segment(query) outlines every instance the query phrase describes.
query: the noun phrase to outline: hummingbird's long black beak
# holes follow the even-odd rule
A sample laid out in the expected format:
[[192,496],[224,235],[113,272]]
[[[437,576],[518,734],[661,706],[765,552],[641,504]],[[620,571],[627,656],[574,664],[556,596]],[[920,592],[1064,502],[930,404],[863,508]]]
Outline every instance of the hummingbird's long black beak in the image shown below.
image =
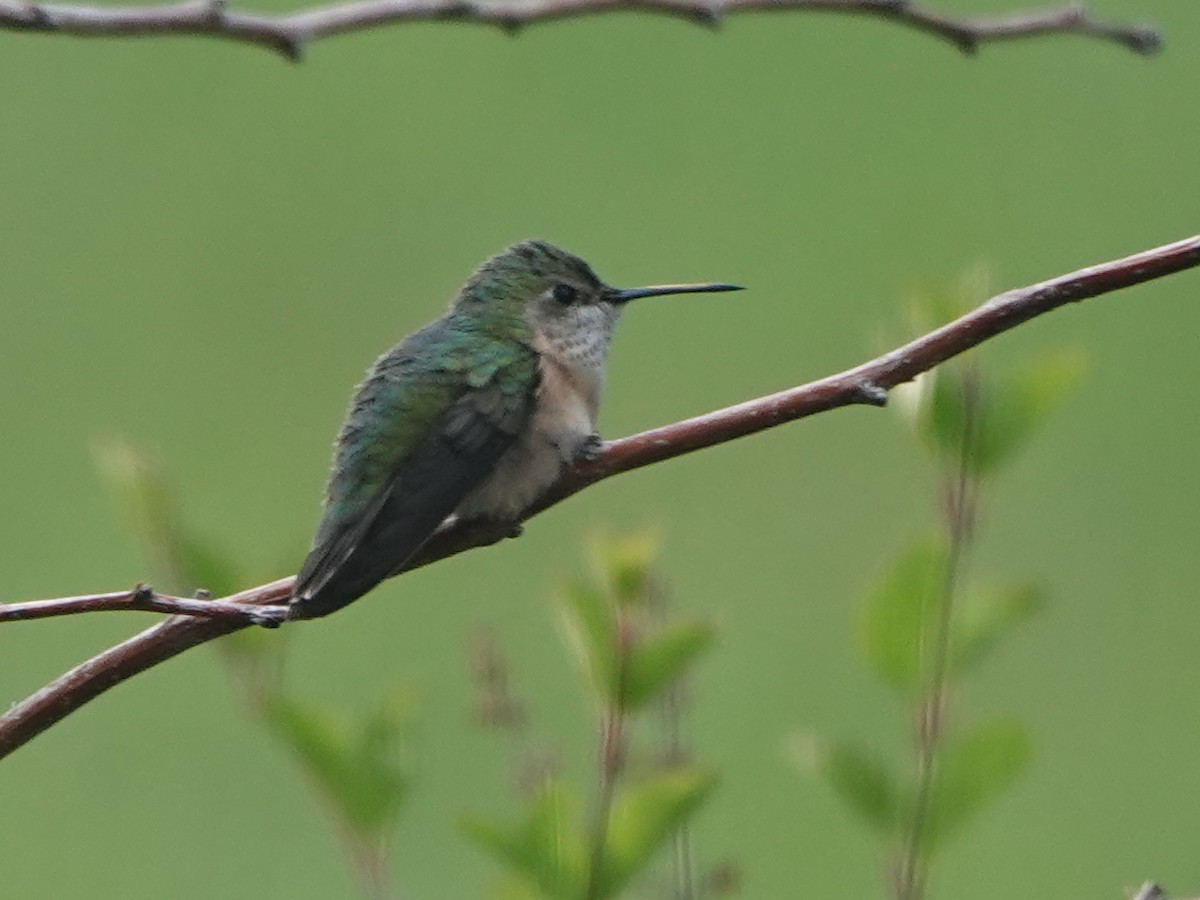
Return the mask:
[[610,296],[611,302],[618,304],[623,304],[635,299],[646,297],[690,293],[724,292],[742,290],[741,286],[724,283],[697,283],[693,284],[676,284],[658,285],[626,289],[614,290]]

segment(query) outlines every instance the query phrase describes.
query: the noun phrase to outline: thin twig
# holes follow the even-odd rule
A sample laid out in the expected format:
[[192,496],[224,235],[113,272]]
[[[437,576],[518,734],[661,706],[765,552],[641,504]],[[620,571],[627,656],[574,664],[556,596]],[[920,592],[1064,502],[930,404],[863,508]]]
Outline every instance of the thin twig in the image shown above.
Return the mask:
[[416,21],[462,21],[499,27],[511,32],[530,24],[622,11],[634,11],[669,16],[716,28],[727,15],[750,12],[832,12],[874,17],[906,26],[948,41],[967,53],[974,53],[984,43],[1051,34],[1072,34],[1115,42],[1145,56],[1157,52],[1163,42],[1154,27],[1100,22],[1077,3],[994,18],[976,18],[939,13],[907,0],[363,0],[313,7],[286,14],[249,13],[227,9],[224,0],[186,0],[173,4],[110,7],[0,0],[0,29],[85,36],[144,37],[170,35],[209,36],[255,45],[276,51],[291,61],[299,61],[308,43],[327,36]]
[[113,611],[139,611],[204,618],[225,619],[241,624],[247,624],[247,615],[256,620],[249,623],[270,626],[279,624],[286,619],[286,607],[249,608],[244,604],[224,599],[185,598],[157,593],[149,585],[139,584],[129,591],[0,604],[0,622],[24,621],[90,612]]
[[[888,390],[997,335],[1058,307],[1200,266],[1200,234],[1187,239],[996,296],[973,311],[905,345],[857,367],[814,382],[605,444],[596,458],[574,467],[527,513],[527,519],[603,479],[833,409],[858,404],[885,405]],[[7,755],[109,688],[188,649],[258,622],[259,616],[248,614],[245,621],[217,618],[197,619],[173,616],[72,669],[0,716],[0,758]],[[404,570],[413,569],[476,547],[493,544],[513,534],[512,527],[475,522],[444,524]],[[223,598],[227,603],[261,607],[283,604],[289,596],[293,579],[285,578]]]

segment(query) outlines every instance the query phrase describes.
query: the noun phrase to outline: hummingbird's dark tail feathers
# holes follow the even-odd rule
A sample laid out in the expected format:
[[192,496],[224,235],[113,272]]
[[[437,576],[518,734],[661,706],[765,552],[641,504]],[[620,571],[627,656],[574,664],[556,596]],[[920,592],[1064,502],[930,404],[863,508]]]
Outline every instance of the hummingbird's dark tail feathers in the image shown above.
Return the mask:
[[334,537],[310,554],[296,580],[289,619],[314,618],[336,611],[365,594],[398,569],[422,547],[437,527],[453,510],[462,497],[434,479],[415,477],[402,484],[395,478],[354,528]]
[[452,404],[404,459],[387,482],[360,513],[346,519],[311,551],[295,581],[289,619],[315,618],[331,613],[362,596],[412,558],[438,527],[487,476],[527,423],[533,404],[532,397],[505,393],[494,383],[466,393]]
[[393,480],[354,527],[332,537],[323,545],[313,549],[296,579],[289,618],[296,619],[320,617],[341,608],[369,591],[417,552],[444,518],[452,511],[457,499],[450,497],[416,497],[413,490],[400,491],[397,481]]

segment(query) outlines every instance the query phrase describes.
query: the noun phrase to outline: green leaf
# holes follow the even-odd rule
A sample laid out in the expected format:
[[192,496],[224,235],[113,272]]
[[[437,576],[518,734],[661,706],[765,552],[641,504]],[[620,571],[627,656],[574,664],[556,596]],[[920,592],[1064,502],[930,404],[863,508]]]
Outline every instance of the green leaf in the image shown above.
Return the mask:
[[951,459],[959,459],[966,445],[965,434],[970,419],[971,429],[967,465],[974,475],[987,475],[993,473],[1027,443],[1040,425],[1079,381],[1086,370],[1086,357],[1079,352],[1063,351],[1029,363],[1009,375],[984,377],[973,363],[946,364],[921,379],[915,400],[907,403],[916,410],[911,416],[921,437],[940,454]]
[[[973,360],[952,360],[920,376],[894,392],[897,407],[922,440],[939,453],[956,460],[961,454],[967,418],[966,402],[968,394],[965,389],[969,381],[978,381],[978,370]],[[927,332],[962,315],[992,295],[994,278],[990,267],[983,261],[965,268],[956,281],[927,285],[909,297],[911,326],[918,332]]]
[[968,421],[968,402],[967,379],[976,377],[964,363],[949,363],[935,371],[926,398],[928,405],[919,425],[920,433],[933,448],[948,458],[957,459],[962,453]]
[[964,268],[955,279],[926,284],[911,292],[908,297],[909,315],[913,327],[920,332],[927,332],[964,314],[981,303],[993,294],[995,278],[991,266],[984,261],[980,260]]
[[622,687],[621,708],[632,712],[655,698],[664,688],[680,677],[688,666],[713,643],[715,635],[711,626],[697,622],[679,622],[667,626],[659,633],[642,641],[629,650]]
[[411,713],[398,704],[382,705],[356,723],[276,693],[262,706],[264,719],[273,732],[289,747],[346,822],[362,835],[381,836],[392,826],[407,794],[409,779],[402,766],[399,752],[401,732]]
[[225,552],[189,533],[180,533],[176,540],[176,552],[182,575],[187,580],[182,589],[190,593],[203,588],[216,598],[235,593],[245,582],[241,580],[238,567],[231,557]]
[[901,813],[900,793],[894,776],[873,753],[843,742],[816,741],[806,755],[814,773],[828,784],[841,800],[882,836],[890,836],[896,832]]
[[564,622],[573,648],[600,699],[611,707],[618,703],[618,673],[620,669],[619,652],[615,608],[605,595],[586,584],[572,583],[563,592]]
[[466,834],[510,869],[534,885],[547,897],[564,900],[577,900],[583,895],[586,879],[587,859],[584,842],[575,824],[576,806],[569,794],[563,786],[550,782],[535,797],[529,814],[523,822],[512,824],[476,818],[465,819],[462,826]]
[[618,536],[604,535],[594,541],[593,553],[602,582],[611,588],[615,602],[622,607],[642,605],[646,598],[654,564],[659,554],[659,537],[650,531]]
[[978,727],[948,744],[938,759],[935,787],[931,800],[926,847],[928,853],[961,828],[963,824],[1004,791],[1027,766],[1031,758],[1031,745],[1026,731],[1020,724],[1009,721],[996,721]]
[[240,686],[247,701],[256,712],[261,712],[263,704],[268,703],[279,691],[283,676],[285,653],[290,637],[286,629],[273,629],[256,628],[246,629],[221,637],[215,644],[230,675]]
[[126,441],[115,439],[97,445],[93,453],[99,470],[114,492],[128,527],[140,542],[147,557],[153,582],[162,590],[173,593],[190,594],[201,587],[218,597],[235,592],[240,584],[238,568],[228,555],[189,533],[181,521],[165,475],[156,461],[144,450]]
[[613,897],[639,872],[667,839],[696,812],[716,783],[716,775],[699,766],[688,766],[663,772],[636,786],[623,789],[615,800],[608,823],[607,836],[600,870],[597,875],[598,897]]
[[950,673],[961,674],[975,667],[994,647],[1005,633],[1025,621],[1044,605],[1044,595],[1036,586],[1027,585],[1005,588],[975,589],[968,592],[957,604],[949,667]]
[[1079,382],[1087,369],[1087,357],[1078,351],[1062,351],[1028,363],[1009,376],[994,381],[987,395],[987,401],[973,448],[973,470],[979,474],[991,473],[1013,456],[1015,452],[1025,445],[1037,429]]
[[179,593],[186,590],[186,575],[181,568],[178,551],[179,528],[175,506],[166,478],[157,462],[143,449],[120,438],[95,444],[93,454],[98,470],[111,489],[119,506],[127,528],[141,544],[153,580],[163,591]]
[[106,441],[97,442],[93,448],[93,456],[98,470],[115,494],[130,529],[140,536],[148,534],[158,535],[173,530],[175,515],[174,504],[164,475],[159,465],[145,450],[124,439],[114,438]]
[[900,557],[867,603],[860,624],[860,640],[868,661],[887,685],[913,695],[921,688],[925,649],[938,619],[947,562],[945,545],[937,539],[931,538],[917,543]]

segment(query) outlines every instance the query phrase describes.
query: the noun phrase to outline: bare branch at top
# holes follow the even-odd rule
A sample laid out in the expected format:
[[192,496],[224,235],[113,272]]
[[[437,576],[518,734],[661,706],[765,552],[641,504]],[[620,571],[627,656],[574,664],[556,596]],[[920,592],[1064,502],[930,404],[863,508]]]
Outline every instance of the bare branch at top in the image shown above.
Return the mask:
[[1151,26],[1109,23],[1094,18],[1081,3],[993,17],[971,17],[937,12],[909,0],[355,0],[280,14],[244,12],[229,8],[224,0],[189,0],[165,5],[94,6],[0,0],[0,29],[88,37],[146,37],[172,35],[216,37],[272,49],[292,61],[299,61],[309,43],[321,38],[394,24],[423,21],[456,21],[490,25],[514,32],[530,24],[616,12],[637,12],[669,16],[712,27],[719,26],[728,15],[756,12],[814,12],[845,13],[890,21],[946,40],[965,52],[974,54],[982,44],[1045,35],[1077,35],[1114,42],[1145,56],[1158,51],[1162,43],[1159,33]]

